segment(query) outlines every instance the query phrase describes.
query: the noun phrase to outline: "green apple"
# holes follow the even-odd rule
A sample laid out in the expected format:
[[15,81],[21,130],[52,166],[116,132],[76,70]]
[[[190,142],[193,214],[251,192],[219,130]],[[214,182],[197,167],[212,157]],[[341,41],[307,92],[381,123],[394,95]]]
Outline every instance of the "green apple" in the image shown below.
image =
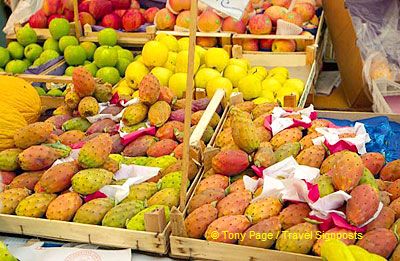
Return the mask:
[[74,46],[79,45],[79,43],[78,39],[74,36],[64,36],[60,38],[59,43],[59,48],[61,52],[64,52],[65,48],[69,46]]
[[114,29],[110,28],[106,28],[106,29],[101,30],[98,35],[98,41],[101,46],[107,45],[108,46],[115,46],[117,43],[118,37],[117,33]]
[[66,76],[72,76],[73,72],[76,67],[72,66],[70,66],[66,68],[65,73]]
[[107,67],[113,67],[117,64],[118,60],[118,54],[117,50],[113,49],[112,47],[106,46],[102,46],[96,49],[94,56],[94,60],[98,68]]
[[112,67],[104,67],[100,69],[99,69],[96,74],[96,77],[101,79],[105,82],[114,85],[120,81],[120,74],[118,70],[116,68]]
[[95,52],[97,48],[96,44],[95,44],[92,42],[83,42],[79,45],[84,48],[86,53],[87,57],[88,60],[93,61],[93,57]]
[[63,18],[56,18],[52,20],[49,25],[49,29],[50,33],[55,40],[59,40],[61,37],[69,35],[70,31],[70,26],[69,21]]
[[43,64],[44,63],[42,58],[39,57],[39,58],[34,61],[32,65],[32,67],[37,67]]
[[117,45],[113,46],[113,49],[118,50],[116,51],[121,50],[124,48],[120,47],[122,46]]
[[28,68],[32,65],[32,61],[30,61],[30,60],[26,58],[22,60],[26,63],[26,64]]
[[0,47],[0,67],[4,67],[10,60],[10,55],[9,51],[5,48],[4,47]]
[[54,97],[61,97],[63,94],[62,90],[55,88],[56,89],[52,89],[47,92],[47,95]]
[[32,62],[38,58],[41,54],[43,52],[43,48],[40,45],[36,44],[31,44],[27,46],[26,46],[24,50],[24,54],[27,59]]
[[44,43],[43,48],[45,50],[53,50],[59,52],[57,53],[61,53],[61,52],[59,48],[59,42],[56,40],[52,38],[47,39]]
[[125,75],[125,73],[126,69],[131,62],[127,59],[123,58],[119,58],[117,64],[116,63],[116,68],[117,68],[119,72],[121,77],[124,77]]
[[93,77],[95,77],[98,70],[98,69],[95,63],[94,62],[89,64],[84,65],[85,68],[91,73]]
[[10,54],[12,59],[22,59],[24,55],[24,48],[20,43],[16,42],[10,42],[7,47],[7,51],[8,50]]
[[44,89],[40,87],[34,87],[37,92],[39,95],[39,96],[43,96],[47,94],[46,93]]
[[87,57],[86,56],[86,52],[84,48],[78,45],[79,46],[69,46],[65,49],[64,53],[64,57],[68,65],[76,66],[79,65],[83,65]]
[[125,49],[121,49],[117,51],[118,53],[118,58],[123,58],[127,59],[131,62],[133,62],[134,58],[133,53],[130,51]]
[[91,62],[87,60],[85,60],[83,65],[91,64]]
[[59,53],[53,50],[46,50],[42,52],[39,58],[41,58],[42,62],[42,64],[49,62],[49,61],[59,57],[60,56]]
[[17,41],[23,46],[28,46],[29,44],[36,43],[37,41],[37,35],[35,31],[28,25],[26,25],[18,30],[16,34]]
[[25,62],[21,60],[11,60],[6,66],[5,71],[9,73],[18,74],[24,73],[27,69],[28,68]]

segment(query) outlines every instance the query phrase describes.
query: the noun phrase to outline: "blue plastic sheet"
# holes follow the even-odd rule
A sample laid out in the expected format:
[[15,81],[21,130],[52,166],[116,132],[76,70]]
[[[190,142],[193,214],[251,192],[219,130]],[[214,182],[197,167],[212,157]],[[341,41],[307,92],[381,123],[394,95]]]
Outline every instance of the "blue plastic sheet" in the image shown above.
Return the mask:
[[[400,124],[395,122],[390,121],[387,117],[384,116],[376,117],[356,121],[363,123],[367,131],[370,136],[371,141],[365,145],[368,152],[379,152],[385,155],[387,162],[394,161],[392,160],[400,159]],[[355,122],[347,120],[340,120],[336,119],[326,118],[338,126],[354,126]]]

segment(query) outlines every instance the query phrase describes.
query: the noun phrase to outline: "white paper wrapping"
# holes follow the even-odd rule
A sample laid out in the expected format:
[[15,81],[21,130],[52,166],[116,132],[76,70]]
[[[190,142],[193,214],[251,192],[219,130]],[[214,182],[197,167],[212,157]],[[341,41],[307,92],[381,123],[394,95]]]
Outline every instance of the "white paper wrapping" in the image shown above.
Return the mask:
[[62,163],[71,162],[78,159],[78,157],[80,149],[72,149],[69,156],[68,156],[64,158],[59,159],[54,162],[52,166],[54,166],[58,165]]
[[310,105],[310,106],[306,108],[296,112],[288,112],[284,110],[284,109],[280,107],[276,107],[274,108],[271,116],[272,116],[272,120],[271,124],[272,134],[275,135],[281,131],[285,129],[286,129],[294,124],[294,120],[291,118],[287,118],[287,116],[294,115],[300,115],[301,117],[301,121],[305,123],[311,123],[311,118],[310,120],[311,113],[315,112],[313,105]]

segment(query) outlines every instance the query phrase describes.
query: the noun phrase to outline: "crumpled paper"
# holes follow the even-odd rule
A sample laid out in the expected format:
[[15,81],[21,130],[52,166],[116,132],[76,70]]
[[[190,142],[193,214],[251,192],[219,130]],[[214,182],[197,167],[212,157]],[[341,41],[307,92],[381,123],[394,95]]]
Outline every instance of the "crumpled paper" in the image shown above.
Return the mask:
[[[317,118],[317,114],[314,109],[313,105],[311,105],[304,109],[295,112],[293,111],[285,110],[279,106],[274,108],[271,116],[267,117],[264,122],[264,127],[272,132],[273,136],[274,136],[281,131],[289,128],[302,126],[301,127],[307,128],[311,127],[311,122]],[[292,115],[301,115],[301,120],[299,119],[287,118]]]
[[[371,141],[370,137],[365,128],[364,124],[356,122],[354,127],[348,127],[338,128],[340,127],[332,128],[324,127],[316,128],[316,131],[323,135],[312,140],[315,145],[319,145],[326,144],[331,153],[334,153],[344,149],[348,149],[353,150],[351,145],[355,145],[356,151],[361,155],[367,153],[366,147],[366,143]],[[354,133],[356,136],[353,138],[340,138],[339,135],[341,134],[345,134],[347,133]]]

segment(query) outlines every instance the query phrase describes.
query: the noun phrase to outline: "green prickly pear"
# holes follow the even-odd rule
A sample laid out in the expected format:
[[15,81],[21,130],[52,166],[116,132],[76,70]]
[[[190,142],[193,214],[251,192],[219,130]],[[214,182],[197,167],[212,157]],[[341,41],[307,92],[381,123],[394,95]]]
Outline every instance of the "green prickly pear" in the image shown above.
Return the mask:
[[110,210],[107,212],[102,221],[102,225],[104,226],[113,227],[124,228],[126,224],[126,221],[130,219],[146,207],[143,201],[135,200],[124,203],[122,203],[114,207]]
[[291,156],[296,157],[300,151],[301,147],[301,144],[298,142],[289,142],[285,144],[284,144],[278,148],[275,152],[275,156],[278,163],[279,162]]
[[18,169],[19,168],[18,157],[18,156],[22,151],[21,149],[17,149],[13,148],[15,149],[7,149],[3,151],[0,152],[0,170],[5,171],[14,171]]
[[151,182],[144,182],[146,183],[137,184],[130,186],[130,191],[128,195],[123,201],[124,202],[135,200],[139,200],[143,201],[148,199],[154,195],[158,190],[157,185],[157,183]]
[[91,194],[97,191],[104,186],[111,183],[113,177],[113,173],[104,169],[87,169],[80,171],[72,177],[71,181],[73,190],[81,194],[86,195]]
[[359,185],[363,184],[367,184],[374,188],[378,193],[379,191],[378,185],[373,175],[368,168],[364,168],[364,169],[363,173],[359,182]]
[[83,132],[87,132],[85,131],[91,126],[90,122],[83,118],[77,117],[79,118],[73,118],[65,122],[62,126],[62,130],[64,131],[75,130],[79,130]]
[[318,186],[320,197],[323,197],[330,194],[334,192],[335,190],[333,186],[331,177],[330,177],[326,175],[320,175],[315,181],[315,182]]
[[44,216],[50,203],[56,198],[56,194],[39,193],[35,193],[23,199],[18,205],[16,209],[16,215],[20,216],[35,217],[39,218]]
[[165,188],[155,193],[147,202],[148,206],[157,205],[165,205],[171,208],[174,206],[178,206],[179,204],[179,195],[180,197],[179,190],[178,190],[174,188]]
[[77,211],[74,217],[73,222],[80,223],[89,224],[93,224],[95,225],[100,224],[103,218],[109,210],[113,208],[114,207],[114,203],[111,199],[107,198],[98,198],[90,201],[82,205]]
[[127,222],[126,227],[127,229],[132,230],[145,231],[145,224],[144,217],[146,213],[150,213],[160,209],[164,208],[166,220],[167,224],[168,223],[170,219],[170,210],[168,206],[160,205],[153,205],[141,211],[132,218]]
[[182,171],[175,171],[177,172],[173,172],[169,173],[159,180],[158,185],[159,189],[172,188],[177,189],[179,190],[181,186],[182,176]]

